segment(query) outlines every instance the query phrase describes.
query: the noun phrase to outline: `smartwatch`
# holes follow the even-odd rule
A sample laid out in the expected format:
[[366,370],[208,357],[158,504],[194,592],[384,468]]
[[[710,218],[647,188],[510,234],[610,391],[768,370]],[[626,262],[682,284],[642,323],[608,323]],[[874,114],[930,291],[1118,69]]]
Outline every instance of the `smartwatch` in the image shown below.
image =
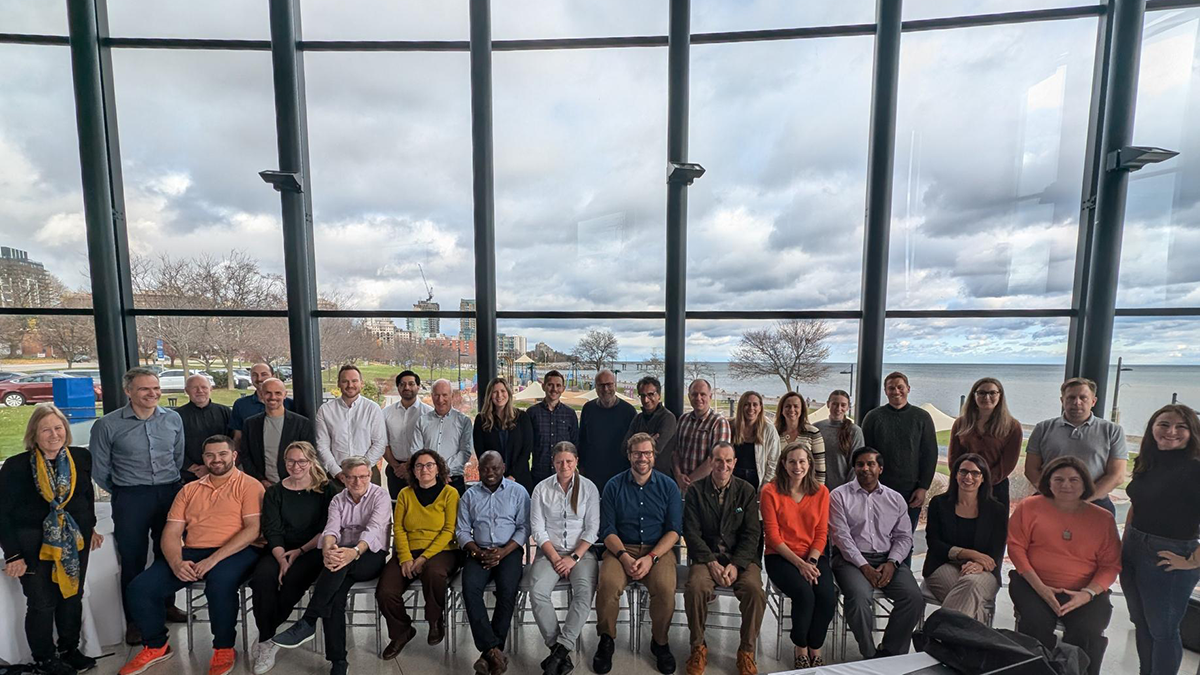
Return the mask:
[[573,561],[577,562],[581,559],[580,558],[577,553],[573,552],[570,553],[570,557]]
[[659,560],[660,556],[653,554],[651,554],[652,564],[656,564]]

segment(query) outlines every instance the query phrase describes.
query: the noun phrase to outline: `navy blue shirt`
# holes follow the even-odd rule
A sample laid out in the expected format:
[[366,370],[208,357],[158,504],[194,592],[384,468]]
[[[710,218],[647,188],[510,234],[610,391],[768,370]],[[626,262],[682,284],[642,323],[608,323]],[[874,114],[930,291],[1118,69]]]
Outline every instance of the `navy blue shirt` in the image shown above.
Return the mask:
[[[244,423],[248,418],[261,413],[265,413],[265,405],[259,398],[257,392],[253,392],[236,400],[233,405],[229,420],[229,431],[244,431]],[[285,410],[294,411],[294,403],[292,398],[288,397],[284,399],[283,406]]]
[[654,471],[644,485],[638,485],[631,469],[618,474],[609,481],[603,490],[601,502],[599,539],[603,541],[609,534],[616,534],[626,545],[655,545],[670,530],[680,535],[682,531],[682,499],[680,491],[675,481],[662,472]]

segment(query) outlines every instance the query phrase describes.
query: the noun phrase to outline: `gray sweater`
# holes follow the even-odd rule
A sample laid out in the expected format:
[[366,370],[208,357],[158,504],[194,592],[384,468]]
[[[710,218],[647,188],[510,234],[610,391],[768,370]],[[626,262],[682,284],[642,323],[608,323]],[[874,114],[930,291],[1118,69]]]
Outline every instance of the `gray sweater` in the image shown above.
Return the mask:
[[[848,419],[841,423],[835,423],[826,418],[814,423],[824,440],[826,471],[825,485],[831,491],[840,486],[851,479],[852,470],[849,464],[849,455],[855,450],[865,446],[865,442],[862,429]],[[846,454],[842,453],[838,438],[841,428],[843,424],[850,424],[853,429],[853,435],[850,452]]]

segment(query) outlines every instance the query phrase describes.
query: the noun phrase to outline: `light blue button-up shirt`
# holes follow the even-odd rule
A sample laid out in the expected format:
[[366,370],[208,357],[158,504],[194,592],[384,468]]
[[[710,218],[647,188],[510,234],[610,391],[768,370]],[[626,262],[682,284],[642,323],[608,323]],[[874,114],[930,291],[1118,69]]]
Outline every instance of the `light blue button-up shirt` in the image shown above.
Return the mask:
[[150,417],[144,420],[138,418],[129,404],[96,421],[91,429],[89,447],[93,460],[92,476],[96,483],[110,493],[114,486],[121,487],[171,484],[180,481],[179,471],[183,468],[185,443],[182,419],[175,411],[158,406]]
[[473,540],[480,548],[495,548],[503,546],[512,541],[523,547],[529,539],[530,496],[524,487],[514,481],[504,479],[493,493],[480,483],[471,486],[460,499],[456,522],[456,539],[461,548]]

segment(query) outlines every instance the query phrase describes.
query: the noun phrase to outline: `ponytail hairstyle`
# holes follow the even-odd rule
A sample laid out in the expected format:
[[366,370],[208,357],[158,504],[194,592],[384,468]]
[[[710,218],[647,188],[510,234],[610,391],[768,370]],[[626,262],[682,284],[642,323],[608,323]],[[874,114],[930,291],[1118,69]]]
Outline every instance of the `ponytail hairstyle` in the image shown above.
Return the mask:
[[[849,418],[847,410],[847,415],[840,425],[837,435],[838,448],[842,455],[848,459],[852,451],[855,436],[854,431],[854,425]],[[850,402],[850,397],[849,393],[843,390],[838,389],[832,391],[827,398],[827,406],[829,400],[836,396],[845,397],[848,406]]]
[[[575,445],[568,441],[560,441],[553,446],[552,451],[552,461],[561,453],[569,453],[573,455],[578,463],[579,456],[578,451]],[[576,466],[576,474],[573,483],[571,498],[571,505],[573,513],[578,514],[578,503],[580,487],[578,464]]]

